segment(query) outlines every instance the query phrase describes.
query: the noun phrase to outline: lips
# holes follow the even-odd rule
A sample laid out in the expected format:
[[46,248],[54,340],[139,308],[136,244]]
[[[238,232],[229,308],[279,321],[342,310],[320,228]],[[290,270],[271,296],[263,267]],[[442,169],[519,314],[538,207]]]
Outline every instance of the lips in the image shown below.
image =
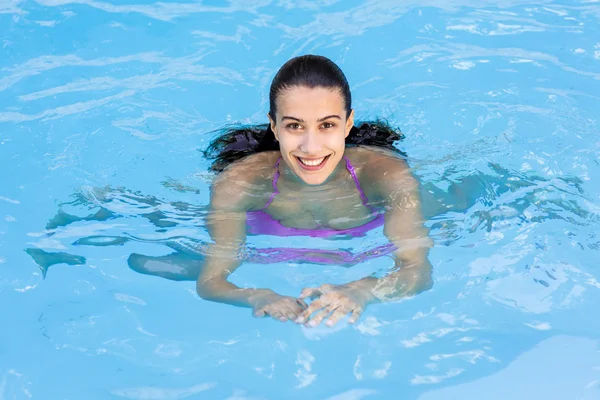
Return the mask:
[[322,169],[325,165],[330,156],[330,155],[318,158],[311,158],[295,157],[297,160],[299,165],[302,169],[310,171],[314,171]]

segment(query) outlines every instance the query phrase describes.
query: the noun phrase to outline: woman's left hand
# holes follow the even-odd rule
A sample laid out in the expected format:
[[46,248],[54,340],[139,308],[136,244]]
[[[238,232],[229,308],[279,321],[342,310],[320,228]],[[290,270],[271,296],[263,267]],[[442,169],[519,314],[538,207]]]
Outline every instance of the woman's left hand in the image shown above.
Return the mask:
[[303,289],[299,298],[301,301],[307,298],[316,299],[300,315],[296,321],[298,323],[305,323],[311,327],[316,327],[326,318],[326,325],[330,327],[335,325],[341,319],[351,312],[349,323],[355,323],[358,319],[368,304],[370,300],[374,297],[368,289],[359,284],[353,282],[342,285],[336,285],[326,284],[322,285],[317,288],[307,288]]

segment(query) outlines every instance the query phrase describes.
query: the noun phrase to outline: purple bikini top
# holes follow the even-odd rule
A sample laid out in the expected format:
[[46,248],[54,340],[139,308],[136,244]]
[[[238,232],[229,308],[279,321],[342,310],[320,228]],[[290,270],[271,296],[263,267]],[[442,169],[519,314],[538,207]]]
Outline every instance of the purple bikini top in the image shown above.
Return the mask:
[[[345,235],[355,237],[363,236],[369,231],[383,225],[384,221],[384,214],[377,213],[377,217],[363,225],[357,227],[345,229],[319,228],[311,229],[293,228],[284,226],[265,211],[270,206],[278,192],[277,183],[280,176],[279,169],[280,157],[275,164],[275,172],[272,183],[273,191],[267,203],[261,210],[251,211],[247,212],[247,233],[257,235],[261,234],[265,235],[284,236],[306,236],[324,238],[339,235]],[[347,157],[343,156],[346,166],[352,177],[359,192],[362,202],[366,206],[374,213],[376,212],[369,204],[364,192],[361,187],[354,168]]]

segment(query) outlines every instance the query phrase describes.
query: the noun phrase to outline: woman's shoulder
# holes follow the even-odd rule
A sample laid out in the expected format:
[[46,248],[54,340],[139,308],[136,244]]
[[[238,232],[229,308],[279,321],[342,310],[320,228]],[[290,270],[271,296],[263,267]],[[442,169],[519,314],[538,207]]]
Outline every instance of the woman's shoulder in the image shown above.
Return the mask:
[[411,169],[403,156],[393,151],[376,147],[361,146],[350,150],[348,157],[350,161],[356,169],[358,178],[365,193],[370,199],[387,198],[389,193],[396,190],[403,190],[414,186],[414,180]]
[[380,173],[389,172],[390,169],[397,170],[408,170],[409,167],[404,157],[400,154],[392,150],[373,146],[359,146],[346,149],[345,154],[356,169],[362,172]]
[[262,204],[264,195],[271,190],[271,181],[275,172],[275,165],[280,154],[278,151],[268,151],[250,155],[235,161],[227,167],[215,177],[211,190],[213,195],[219,202],[222,206],[228,204],[233,207],[253,208],[257,202]]
[[233,174],[239,177],[243,177],[259,179],[259,178],[264,177],[268,178],[273,175],[275,169],[275,165],[280,155],[280,151],[266,151],[262,152],[256,153],[244,157],[235,161],[226,167],[221,174]]

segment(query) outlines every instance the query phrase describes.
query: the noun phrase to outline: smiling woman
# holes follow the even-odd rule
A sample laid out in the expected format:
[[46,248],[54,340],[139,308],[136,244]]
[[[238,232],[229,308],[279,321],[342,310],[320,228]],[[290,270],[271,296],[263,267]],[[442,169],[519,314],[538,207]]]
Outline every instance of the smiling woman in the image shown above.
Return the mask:
[[[219,173],[212,186],[207,224],[212,241],[206,252],[197,282],[197,291],[201,298],[253,308],[255,317],[267,315],[282,321],[292,320],[314,326],[327,319],[327,325],[335,325],[344,315],[351,314],[350,322],[355,322],[369,303],[413,295],[431,286],[431,265],[426,257],[431,244],[421,213],[418,184],[394,143],[402,138],[401,134],[381,122],[361,124],[355,128],[349,85],[343,73],[335,63],[324,57],[307,55],[291,59],[279,71],[273,80],[270,91],[269,125],[226,129],[209,146],[206,155],[215,160],[211,168]],[[226,280],[241,263],[239,254],[248,233],[284,236],[306,236],[330,238],[340,235],[358,237],[381,224],[391,244],[384,249],[396,257],[396,270],[381,278],[368,277],[342,285],[323,285],[317,288],[305,288],[298,298],[279,295],[268,289],[241,289]],[[304,301],[309,298],[315,300],[308,306]],[[278,252],[285,255],[285,248]]]

